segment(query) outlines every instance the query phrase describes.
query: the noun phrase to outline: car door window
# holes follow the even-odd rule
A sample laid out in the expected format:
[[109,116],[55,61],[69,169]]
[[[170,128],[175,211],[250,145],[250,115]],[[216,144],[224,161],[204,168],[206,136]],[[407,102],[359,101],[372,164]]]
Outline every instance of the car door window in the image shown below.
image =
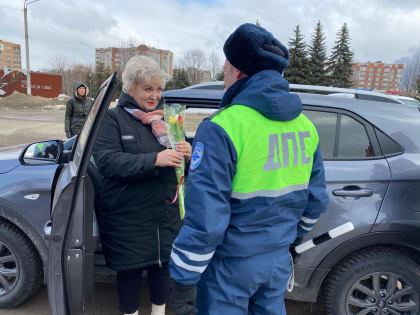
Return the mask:
[[349,159],[371,157],[375,156],[373,149],[365,128],[364,125],[359,122],[351,117],[342,114],[340,124],[340,132],[338,146],[337,158],[344,159]]
[[390,157],[401,154],[404,152],[404,148],[403,148],[396,142],[384,133],[378,129],[376,128],[375,127],[375,132],[377,136],[380,145],[383,153],[386,157]]
[[304,114],[313,122],[318,132],[321,151],[324,159],[329,159],[333,158],[335,142],[336,133],[337,125],[337,113],[335,113],[320,111],[304,110]]
[[380,157],[382,156],[380,150],[374,150],[366,129],[365,125],[354,118],[340,111],[336,112],[320,110],[314,110],[304,109],[304,114],[313,122],[317,129],[319,136],[320,147],[324,160],[335,159],[345,160],[346,159],[362,159]]

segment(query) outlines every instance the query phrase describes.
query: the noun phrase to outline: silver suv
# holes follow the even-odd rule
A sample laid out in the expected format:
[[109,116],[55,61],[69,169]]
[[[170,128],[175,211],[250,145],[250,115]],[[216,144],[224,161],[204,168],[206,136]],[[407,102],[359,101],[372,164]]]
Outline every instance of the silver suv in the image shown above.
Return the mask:
[[[297,93],[304,105],[304,114],[313,121],[318,129],[326,173],[327,187],[330,197],[329,209],[305,239],[313,238],[347,222],[352,222],[355,227],[354,231],[324,243],[297,257],[295,266],[296,286],[288,298],[298,300],[314,302],[323,297],[329,315],[378,314],[420,314],[420,138],[418,134],[420,127],[420,113],[417,107],[403,105],[396,102],[384,103],[385,97],[375,101],[360,98],[302,93]],[[215,108],[223,94],[223,90],[185,89],[165,92],[166,103],[180,102],[190,107]],[[306,90],[313,88],[292,85],[291,89]]]

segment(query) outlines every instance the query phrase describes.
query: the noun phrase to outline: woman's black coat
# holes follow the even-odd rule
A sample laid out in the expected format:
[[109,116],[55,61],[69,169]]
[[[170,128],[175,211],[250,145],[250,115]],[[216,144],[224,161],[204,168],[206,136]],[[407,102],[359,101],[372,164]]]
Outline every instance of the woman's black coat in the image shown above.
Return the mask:
[[181,226],[178,203],[168,204],[175,196],[177,184],[175,173],[172,167],[154,167],[158,152],[166,148],[161,146],[153,134],[149,125],[144,125],[129,114],[123,107],[139,108],[133,98],[123,92],[116,108],[108,110],[98,136],[93,155],[96,166],[105,179],[101,190],[98,217],[101,240],[107,265],[114,270],[128,270],[168,262],[173,241]]

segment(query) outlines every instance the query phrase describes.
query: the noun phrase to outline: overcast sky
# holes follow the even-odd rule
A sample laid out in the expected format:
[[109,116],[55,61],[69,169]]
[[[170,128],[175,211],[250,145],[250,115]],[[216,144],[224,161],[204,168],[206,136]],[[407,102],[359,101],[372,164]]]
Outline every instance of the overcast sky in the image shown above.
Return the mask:
[[[420,52],[420,0],[246,0],[151,0],[147,1],[135,0],[40,0],[28,6],[28,19],[30,44],[31,70],[48,69],[56,56],[63,56],[78,63],[95,64],[95,48],[115,46],[119,47],[124,39],[134,37],[140,42],[157,48],[171,50],[174,54],[176,65],[181,58],[184,52],[190,49],[199,48],[209,55],[213,51],[219,52],[221,64],[223,60],[222,46],[228,35],[239,25],[246,22],[259,22],[285,44],[293,35],[293,30],[298,23],[308,43],[318,19],[323,24],[329,53],[338,31],[345,21],[348,24],[351,38],[351,49],[355,52],[355,61],[382,61],[388,63],[405,60]],[[21,44],[23,68],[25,66],[25,56],[23,10],[23,0],[0,0],[0,39]]]

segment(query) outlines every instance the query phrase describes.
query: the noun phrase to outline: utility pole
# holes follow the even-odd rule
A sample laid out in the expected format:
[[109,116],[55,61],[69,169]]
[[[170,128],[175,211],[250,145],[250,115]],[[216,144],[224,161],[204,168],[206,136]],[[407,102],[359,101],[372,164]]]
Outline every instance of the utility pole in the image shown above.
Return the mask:
[[27,84],[27,94],[31,96],[31,88],[30,69],[29,46],[28,33],[27,14],[27,6],[32,3],[39,1],[40,0],[35,0],[27,3],[26,0],[25,0],[24,5],[24,16],[25,36],[25,40],[26,56],[26,60]]

